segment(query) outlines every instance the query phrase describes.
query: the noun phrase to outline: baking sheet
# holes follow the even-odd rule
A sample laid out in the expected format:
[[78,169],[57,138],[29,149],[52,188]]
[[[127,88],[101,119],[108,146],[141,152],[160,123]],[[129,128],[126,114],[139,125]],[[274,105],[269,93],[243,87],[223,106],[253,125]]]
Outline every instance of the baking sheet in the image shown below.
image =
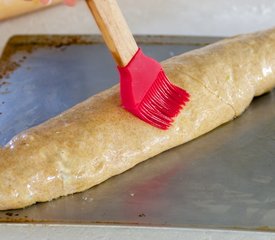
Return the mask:
[[[117,225],[134,225],[151,226],[238,229],[273,231],[275,224],[275,91],[261,97],[256,98],[248,110],[239,118],[193,141],[165,152],[143,163],[128,171],[84,192],[65,197],[46,203],[37,204],[26,209],[0,212],[0,222],[20,222],[67,223]],[[67,109],[92,95],[109,87],[118,82],[118,78],[112,58],[98,36],[17,36],[10,40],[0,61],[0,145],[4,145],[13,136],[24,129],[34,126]],[[200,47],[218,39],[212,38],[182,37],[141,36],[137,38],[145,52],[159,60]]]

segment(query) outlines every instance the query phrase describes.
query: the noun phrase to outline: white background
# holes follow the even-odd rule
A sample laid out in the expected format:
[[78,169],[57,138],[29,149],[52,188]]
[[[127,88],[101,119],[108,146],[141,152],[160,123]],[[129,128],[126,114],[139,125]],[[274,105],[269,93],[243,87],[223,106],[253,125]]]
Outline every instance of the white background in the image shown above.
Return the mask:
[[[275,25],[275,0],[118,0],[133,33],[142,34],[165,34],[188,35],[201,35],[226,36],[268,28]],[[83,34],[99,33],[84,0],[79,0],[77,5],[73,8],[62,5],[2,22],[0,22],[0,51],[9,37],[16,34],[35,34],[40,33],[45,34],[49,33],[68,34]]]

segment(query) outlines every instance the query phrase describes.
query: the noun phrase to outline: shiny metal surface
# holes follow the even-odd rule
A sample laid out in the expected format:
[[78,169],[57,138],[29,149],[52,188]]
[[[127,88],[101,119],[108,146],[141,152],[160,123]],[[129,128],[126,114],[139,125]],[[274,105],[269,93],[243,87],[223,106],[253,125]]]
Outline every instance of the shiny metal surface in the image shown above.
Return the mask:
[[[52,202],[38,204],[22,210],[0,212],[0,221],[25,222],[78,223],[93,224],[97,223],[106,224],[177,227],[216,228],[266,230],[273,230],[275,224],[275,91],[254,100],[251,106],[242,116],[195,140],[159,155],[118,176],[114,177],[103,183],[85,192],[61,198]],[[73,44],[65,45],[58,44],[58,36],[47,39],[52,44],[38,44],[31,52],[21,51],[19,47],[14,47],[14,52],[9,59],[20,63],[16,70],[0,79],[0,144],[4,145],[12,136],[26,128],[36,125],[94,94],[113,85],[118,79],[111,57],[98,38],[85,37],[85,45],[80,41]],[[154,38],[147,37],[139,39],[145,52],[160,60],[182,52],[191,50],[213,39],[195,38]],[[42,41],[34,37],[19,38],[12,39],[10,45],[16,46],[20,43],[27,45]]]

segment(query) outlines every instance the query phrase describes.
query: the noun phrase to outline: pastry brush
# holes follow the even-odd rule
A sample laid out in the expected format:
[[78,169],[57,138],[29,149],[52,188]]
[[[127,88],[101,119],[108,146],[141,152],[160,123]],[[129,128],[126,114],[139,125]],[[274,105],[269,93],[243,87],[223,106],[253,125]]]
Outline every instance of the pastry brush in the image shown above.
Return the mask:
[[118,66],[118,70],[120,74],[120,91],[122,106],[127,110],[142,120],[152,125],[161,129],[168,129],[177,115],[185,104],[189,101],[189,94],[184,90],[172,84],[168,79],[161,65],[155,60],[145,55],[138,46],[124,18],[116,0],[87,0],[87,3],[102,34],[104,40],[107,46]]

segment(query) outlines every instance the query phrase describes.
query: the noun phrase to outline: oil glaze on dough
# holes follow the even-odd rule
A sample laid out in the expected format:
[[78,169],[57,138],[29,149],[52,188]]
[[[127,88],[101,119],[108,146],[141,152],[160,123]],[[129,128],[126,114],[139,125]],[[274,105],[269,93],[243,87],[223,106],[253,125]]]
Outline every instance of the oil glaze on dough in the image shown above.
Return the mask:
[[42,202],[77,192],[83,191],[129,169],[139,163],[170,148],[182,144],[210,131],[220,125],[233,119],[239,115],[247,108],[254,96],[258,96],[272,89],[275,85],[275,28],[262,32],[234,37],[182,55],[174,57],[162,62],[163,67],[172,82],[188,91],[191,95],[191,100],[176,119],[172,127],[167,131],[160,130],[145,123],[124,110],[120,106],[118,85],[96,95],[38,126],[25,131],[14,137],[4,148],[0,149],[0,210],[26,207],[37,202]]

